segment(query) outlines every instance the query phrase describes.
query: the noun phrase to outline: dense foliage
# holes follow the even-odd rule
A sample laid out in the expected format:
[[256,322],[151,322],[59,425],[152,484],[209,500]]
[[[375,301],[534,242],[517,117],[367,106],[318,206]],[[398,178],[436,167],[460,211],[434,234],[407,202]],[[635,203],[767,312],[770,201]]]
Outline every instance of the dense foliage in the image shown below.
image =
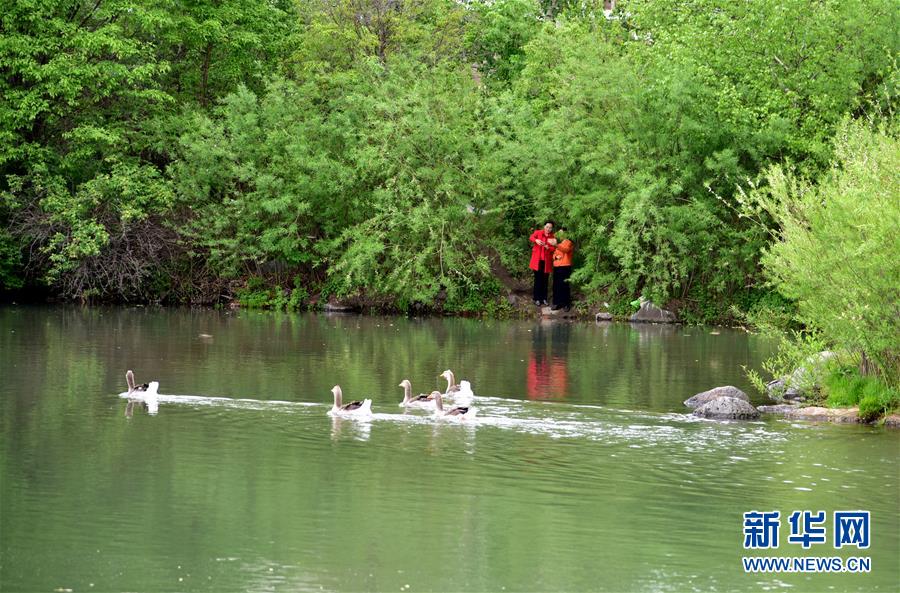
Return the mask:
[[780,220],[758,224],[740,216],[740,187],[767,187],[770,165],[789,167],[813,185],[830,178],[836,135],[844,118],[890,121],[897,102],[898,5],[890,0],[858,1],[762,0],[753,2],[620,0],[608,16],[601,2],[402,0],[226,0],[10,0],[0,19],[0,283],[8,290],[41,286],[68,298],[210,303],[237,294],[265,294],[254,303],[299,303],[311,295],[357,295],[384,306],[478,310],[502,293],[497,270],[525,273],[528,232],[546,216],[568,225],[579,247],[574,282],[586,301],[610,300],[615,307],[640,295],[678,308],[685,319],[717,320],[770,299],[759,262]]
[[[900,138],[886,129],[873,129],[859,122],[841,126],[835,139],[835,162],[815,185],[794,172],[774,164],[767,173],[768,184],[746,196],[744,212],[754,219],[772,218],[777,229],[775,240],[761,258],[768,278],[781,293],[796,304],[795,317],[818,350],[824,346],[840,354],[837,367],[825,385],[832,403],[850,403],[869,408],[870,417],[900,404],[900,261],[897,248],[900,225]],[[853,362],[864,376],[850,370],[846,362]],[[788,367],[794,361],[784,356]]]

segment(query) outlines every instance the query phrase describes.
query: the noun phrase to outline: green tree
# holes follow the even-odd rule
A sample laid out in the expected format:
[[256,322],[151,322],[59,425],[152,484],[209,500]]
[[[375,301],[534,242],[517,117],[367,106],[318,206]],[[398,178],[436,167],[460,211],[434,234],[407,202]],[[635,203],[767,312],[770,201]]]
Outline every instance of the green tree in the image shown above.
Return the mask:
[[900,265],[897,258],[897,230],[900,226],[900,144],[895,131],[874,130],[861,123],[847,123],[840,128],[835,141],[835,161],[824,178],[814,185],[780,166],[774,166],[768,171],[769,190],[753,193],[747,205],[750,215],[769,215],[778,227],[777,239],[767,251],[762,260],[768,276],[780,292],[797,303],[797,318],[807,329],[820,333],[833,348],[860,353],[873,362],[878,375],[893,389],[900,387]]

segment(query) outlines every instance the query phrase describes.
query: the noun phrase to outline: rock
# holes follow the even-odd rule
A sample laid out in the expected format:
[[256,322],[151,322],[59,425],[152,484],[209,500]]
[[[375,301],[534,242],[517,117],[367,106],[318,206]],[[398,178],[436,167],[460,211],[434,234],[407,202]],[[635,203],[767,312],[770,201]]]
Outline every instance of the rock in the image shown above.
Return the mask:
[[595,321],[599,322],[608,321],[613,321],[614,318],[612,314],[608,312],[598,312],[595,316]]
[[514,306],[512,307],[518,306],[520,298],[516,295],[517,294],[509,293],[507,297],[507,301],[509,305]]
[[884,425],[888,427],[896,428],[900,428],[900,414],[892,414],[884,417]]
[[555,309],[546,306],[541,308],[542,317],[547,318],[571,318],[576,316],[576,313],[570,309],[569,311],[562,309]]
[[735,420],[754,419],[759,418],[760,414],[752,405],[743,399],[732,397],[718,397],[694,410],[693,414],[705,418],[723,420]]
[[827,408],[815,406],[796,408],[796,409],[786,414],[786,417],[792,419],[814,421],[826,421],[842,423],[856,423],[860,422],[858,415],[858,408]]
[[802,391],[805,388],[810,388],[817,384],[823,373],[827,362],[836,356],[836,353],[829,351],[823,351],[807,357],[801,366],[794,370],[787,380],[787,385],[795,387]]
[[715,399],[723,397],[729,397],[743,400],[749,403],[749,398],[746,393],[733,386],[721,386],[697,394],[684,401],[685,405],[691,408],[697,408]]
[[775,414],[781,414],[786,415],[792,412],[797,409],[797,406],[789,404],[780,404],[776,405],[762,405],[757,407],[757,410],[762,413]]
[[642,301],[640,305],[640,309],[630,317],[630,321],[635,322],[664,323],[673,323],[677,322],[676,316],[671,312],[660,308],[649,301]]
[[801,402],[806,400],[806,398],[800,390],[796,388],[792,387],[788,387],[782,394],[782,398],[785,400],[797,402]]
[[349,313],[354,312],[355,308],[351,305],[345,304],[338,302],[329,302],[324,305],[323,309],[327,313]]
[[772,381],[766,384],[766,392],[769,397],[778,401],[785,400],[804,401],[809,393],[817,389],[826,367],[826,363],[837,355],[831,351],[822,351],[807,358],[801,366],[794,370],[791,374]]
[[767,394],[770,398],[778,400],[782,399],[786,387],[785,382],[785,378],[780,378],[766,383],[765,388]]

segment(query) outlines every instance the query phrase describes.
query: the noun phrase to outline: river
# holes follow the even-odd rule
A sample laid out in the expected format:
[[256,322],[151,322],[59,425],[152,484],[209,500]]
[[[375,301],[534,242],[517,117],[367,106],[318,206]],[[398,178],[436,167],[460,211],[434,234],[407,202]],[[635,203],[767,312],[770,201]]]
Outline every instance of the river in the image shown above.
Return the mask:
[[[352,316],[174,309],[5,306],[0,309],[0,591],[761,591],[896,591],[900,578],[900,431],[870,426],[799,423],[776,418],[734,423],[699,420],[688,414],[681,402],[698,391],[733,383],[762,403],[743,376],[742,366],[758,369],[774,344],[736,330],[698,327]],[[449,367],[473,385],[475,421],[437,421],[424,412],[402,413],[400,380],[410,378],[416,394],[446,385],[437,375]],[[872,560],[870,572],[834,574],[744,573],[742,556],[866,556]],[[842,509],[871,512],[870,548],[834,549],[831,516]],[[744,550],[744,512],[781,512],[780,548]],[[796,510],[826,511],[828,542],[806,548],[788,541],[788,515]],[[126,369],[134,369],[139,382],[159,380],[159,408],[155,415],[121,397]],[[340,383],[347,398],[372,398],[374,415],[367,421],[328,416],[332,386]]]

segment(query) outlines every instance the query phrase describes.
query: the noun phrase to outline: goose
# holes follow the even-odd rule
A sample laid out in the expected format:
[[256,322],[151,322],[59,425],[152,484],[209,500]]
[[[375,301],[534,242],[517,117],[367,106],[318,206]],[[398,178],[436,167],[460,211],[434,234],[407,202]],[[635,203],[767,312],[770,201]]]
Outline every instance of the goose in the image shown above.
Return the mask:
[[475,417],[476,413],[476,409],[472,407],[468,407],[457,406],[445,411],[443,407],[442,395],[439,391],[435,391],[430,394],[434,397],[435,405],[436,406],[435,415],[439,417],[444,417],[462,419],[471,419]]
[[134,374],[132,370],[128,370],[126,373],[126,381],[128,388],[128,394],[136,392],[146,392],[149,388],[149,383],[145,383],[140,385],[135,384]]
[[474,399],[474,395],[469,381],[463,380],[457,385],[454,373],[448,369],[438,376],[444,378],[448,381],[448,386],[446,391],[443,395],[454,398],[455,403],[460,404],[470,404]]
[[347,404],[342,404],[342,391],[340,385],[335,385],[331,390],[334,397],[334,403],[328,414],[357,415],[371,415],[371,399],[365,399],[362,401],[353,401]]
[[398,386],[404,389],[404,400],[398,405],[401,407],[434,407],[434,398],[429,394],[420,394],[414,397],[412,395],[412,390],[410,381],[408,379],[404,379]]
[[158,392],[159,382],[155,381],[138,385],[135,382],[133,370],[126,371],[126,381],[128,388],[128,392],[124,392],[119,396],[129,398],[130,408],[126,405],[126,416],[131,418],[131,412],[135,401],[142,403],[147,410],[149,414],[154,415],[158,412]]
[[158,392],[159,382],[155,381],[135,387],[133,384],[133,376],[129,370],[127,377],[130,384],[130,390],[121,395],[128,398],[125,415],[131,419],[135,403],[140,403],[150,415],[157,415],[159,407]]
[[448,386],[446,390],[443,395],[452,395],[460,390],[460,386],[456,382],[454,373],[449,369],[437,376],[443,378],[447,380]]

